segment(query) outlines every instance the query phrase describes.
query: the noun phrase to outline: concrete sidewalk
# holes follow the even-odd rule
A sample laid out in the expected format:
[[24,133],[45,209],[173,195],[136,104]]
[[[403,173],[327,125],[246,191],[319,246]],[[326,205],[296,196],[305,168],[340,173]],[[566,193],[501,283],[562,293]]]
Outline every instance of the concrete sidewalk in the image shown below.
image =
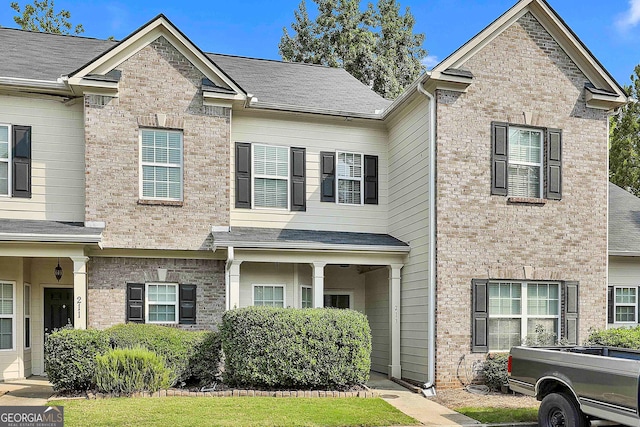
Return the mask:
[[53,395],[53,388],[46,377],[32,376],[26,379],[7,381],[0,384],[0,406],[41,406],[46,404],[48,398]]
[[421,394],[415,393],[386,378],[384,375],[372,372],[370,379],[367,383],[367,386],[380,394],[381,398],[404,413],[416,419],[424,425],[431,426],[480,426],[479,422],[436,403],[426,398]]

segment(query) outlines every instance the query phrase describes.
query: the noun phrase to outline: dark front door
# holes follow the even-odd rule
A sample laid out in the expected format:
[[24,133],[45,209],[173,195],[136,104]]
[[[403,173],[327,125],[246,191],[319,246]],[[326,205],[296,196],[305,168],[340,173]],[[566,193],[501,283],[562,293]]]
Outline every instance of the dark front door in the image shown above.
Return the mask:
[[73,289],[63,288],[44,288],[44,330],[45,334],[51,333],[55,329],[63,327],[67,325],[73,325],[73,313],[72,309]]

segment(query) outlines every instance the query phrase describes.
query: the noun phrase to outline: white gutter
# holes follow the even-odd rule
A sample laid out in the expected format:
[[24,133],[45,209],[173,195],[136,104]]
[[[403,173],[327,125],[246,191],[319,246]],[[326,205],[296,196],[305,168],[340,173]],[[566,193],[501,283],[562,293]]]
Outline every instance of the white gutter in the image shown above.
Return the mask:
[[225,242],[217,239],[216,244],[217,247],[222,247],[230,245],[229,248],[237,247],[245,249],[271,249],[310,250],[351,251],[374,252],[378,253],[382,252],[407,253],[411,250],[409,246],[387,246],[359,245],[343,245],[337,244],[333,245],[313,243],[288,242],[252,242],[248,241],[236,242]]
[[435,359],[436,355],[435,346],[436,333],[435,328],[436,317],[435,313],[436,303],[436,199],[435,173],[436,169],[436,106],[435,97],[424,89],[422,80],[418,85],[417,90],[429,99],[429,182],[429,295],[429,303],[428,336],[429,345],[428,352],[428,382],[423,385],[423,395],[428,396],[435,395]]
[[230,304],[230,268],[234,260],[234,247],[230,245],[227,249],[228,254],[227,259],[225,266],[225,305],[227,311],[231,309]]
[[52,242],[75,243],[101,243],[102,235],[64,235],[42,234],[20,233],[0,233],[0,241],[14,241],[37,242]]
[[12,86],[16,87],[25,88],[39,89],[54,90],[68,92],[68,88],[66,84],[62,82],[58,81],[37,80],[21,78],[9,77],[0,77],[0,85]]

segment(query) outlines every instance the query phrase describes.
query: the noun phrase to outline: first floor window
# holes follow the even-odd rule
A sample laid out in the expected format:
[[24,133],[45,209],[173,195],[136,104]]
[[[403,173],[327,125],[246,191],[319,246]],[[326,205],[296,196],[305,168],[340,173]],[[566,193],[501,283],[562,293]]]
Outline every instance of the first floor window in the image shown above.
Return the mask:
[[178,284],[147,284],[147,321],[150,323],[177,323]]
[[280,285],[254,285],[253,289],[254,293],[253,297],[255,306],[261,306],[284,307],[284,286]]
[[14,314],[14,288],[13,284],[7,283],[0,283],[0,350],[4,350],[13,349],[13,336]]
[[196,324],[197,307],[196,303],[197,295],[197,286],[193,284],[155,283],[127,283],[126,306],[126,316],[127,322],[142,323]]
[[31,318],[30,314],[31,294],[31,286],[26,284],[25,283],[24,290],[24,318],[25,348],[31,348],[31,321],[30,323]]
[[615,287],[615,300],[614,304],[615,310],[615,322],[629,322],[636,323],[637,303],[637,287]]
[[285,147],[272,146],[257,144],[253,144],[253,151],[254,191],[254,207],[273,208],[288,209],[289,169],[289,149]]
[[556,340],[559,335],[560,305],[559,284],[555,283],[515,282],[488,282],[488,347],[490,351],[497,351],[508,350],[513,346],[522,345],[527,339],[535,340],[537,335],[543,334]]
[[330,293],[324,293],[324,308],[352,309],[351,303],[352,303],[351,295],[346,293],[337,293],[334,292]]
[[142,198],[178,201],[182,200],[182,189],[183,137],[182,132],[176,131],[154,130],[141,130],[141,139]]
[[343,204],[351,204],[358,205],[362,204],[363,172],[363,159],[361,154],[337,152],[337,185],[338,203]]
[[301,308],[312,308],[313,306],[313,296],[312,287],[304,286],[301,289]]

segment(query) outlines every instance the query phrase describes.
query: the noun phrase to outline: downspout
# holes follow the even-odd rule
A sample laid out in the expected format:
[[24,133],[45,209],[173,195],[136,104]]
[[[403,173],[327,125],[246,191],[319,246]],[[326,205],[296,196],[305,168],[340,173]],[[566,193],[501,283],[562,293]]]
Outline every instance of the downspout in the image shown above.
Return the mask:
[[225,266],[225,300],[226,310],[228,311],[231,309],[230,304],[230,268],[234,260],[234,250],[233,246],[229,246],[227,249],[228,254],[227,259]]
[[428,381],[422,387],[422,392],[424,396],[433,396],[436,394],[435,385],[435,359],[436,355],[435,346],[436,332],[435,327],[436,317],[435,313],[436,301],[436,236],[435,232],[436,226],[436,188],[435,181],[436,159],[436,102],[435,97],[424,88],[422,80],[418,85],[418,91],[424,95],[429,99],[429,110],[430,114],[429,119],[429,298],[428,341],[430,344],[428,350]]

